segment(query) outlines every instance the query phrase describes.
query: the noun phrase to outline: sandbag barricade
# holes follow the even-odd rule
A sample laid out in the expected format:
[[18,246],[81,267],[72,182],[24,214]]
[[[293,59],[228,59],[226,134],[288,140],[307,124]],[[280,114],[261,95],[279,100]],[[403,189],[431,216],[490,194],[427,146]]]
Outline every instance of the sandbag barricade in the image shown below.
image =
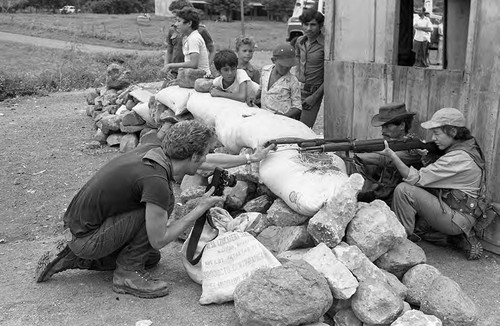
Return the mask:
[[[296,147],[290,146],[281,146],[276,152],[269,155],[260,164],[260,179],[275,194],[286,202],[288,206],[298,213],[308,216],[313,216],[331,196],[335,196],[341,188],[342,184],[349,181],[346,171],[345,164],[341,158],[331,153],[323,153],[321,159],[307,156],[299,153]],[[190,112],[197,118],[214,127],[219,141],[236,154],[244,147],[255,148],[272,139],[287,137],[294,137],[306,139],[320,138],[316,133],[299,121],[280,115],[276,115],[264,110],[248,106],[244,103],[222,98],[213,98],[209,94],[194,93],[190,97],[187,105]]]
[[155,94],[155,99],[169,108],[177,115],[181,115],[187,111],[187,103],[190,96],[194,91],[193,89],[183,88],[176,86],[170,86],[161,90]]

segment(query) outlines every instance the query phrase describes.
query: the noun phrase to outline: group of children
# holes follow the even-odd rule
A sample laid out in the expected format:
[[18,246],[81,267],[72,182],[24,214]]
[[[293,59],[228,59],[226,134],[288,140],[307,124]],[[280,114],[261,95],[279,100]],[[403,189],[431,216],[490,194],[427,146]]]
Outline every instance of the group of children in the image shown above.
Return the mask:
[[239,37],[236,41],[236,52],[228,49],[222,50],[216,53],[214,59],[214,65],[220,76],[214,79],[213,88],[210,92],[212,96],[218,96],[244,102],[251,106],[258,105],[263,109],[293,118],[299,118],[301,110],[301,92],[300,85],[297,79],[290,71],[296,63],[295,50],[290,44],[283,44],[276,47],[273,51],[272,60],[273,64],[264,66],[261,72],[250,63],[256,45],[253,39],[249,37]]
[[300,83],[294,74],[290,72],[291,68],[297,64],[296,49],[289,44],[280,44],[273,51],[271,60],[272,64],[263,67],[261,71],[251,64],[256,44],[252,38],[243,36],[236,39],[236,51],[225,49],[215,53],[212,39],[208,32],[200,22],[200,18],[197,11],[188,1],[182,0],[173,1],[169,8],[176,16],[176,22],[169,30],[166,42],[165,63],[163,70],[166,75],[173,73],[180,68],[187,68],[202,69],[209,75],[220,75],[213,80],[213,88],[209,91],[213,97],[223,97],[246,103],[250,106],[257,105],[276,114],[284,115],[292,118],[299,119],[301,114],[302,104]]

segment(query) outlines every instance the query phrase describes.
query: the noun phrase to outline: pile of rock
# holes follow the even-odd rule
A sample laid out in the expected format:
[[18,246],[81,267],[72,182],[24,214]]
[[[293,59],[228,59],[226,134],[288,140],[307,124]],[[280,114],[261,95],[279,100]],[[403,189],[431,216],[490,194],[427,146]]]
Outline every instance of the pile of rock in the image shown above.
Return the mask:
[[[252,164],[228,170],[239,179],[235,187],[226,189],[227,198],[224,206],[234,217],[243,212],[261,212],[259,229],[253,235],[282,262],[282,266],[266,270],[259,270],[237,286],[234,296],[235,309],[242,325],[302,325],[328,323],[339,326],[366,325],[474,325],[477,318],[476,306],[454,281],[440,274],[436,268],[426,264],[426,256],[421,248],[407,239],[405,231],[395,215],[384,202],[376,200],[369,204],[356,202],[356,193],[345,192],[343,197],[332,199],[317,214],[310,218],[293,211],[263,185],[258,183],[256,165]],[[183,185],[180,205],[174,210],[174,218],[180,218],[195,206],[204,189],[201,185]]]
[[193,118],[188,114],[174,118],[174,112],[156,100],[154,95],[161,87],[162,83],[153,83],[146,85],[131,85],[126,71],[120,66],[112,63],[107,70],[106,83],[104,87],[90,91],[85,98],[88,105],[86,112],[88,116],[92,117],[95,123],[96,131],[94,139],[88,146],[92,148],[97,148],[103,145],[119,146],[121,152],[126,152],[135,148],[143,136],[152,130],[156,131],[161,135],[175,121]]

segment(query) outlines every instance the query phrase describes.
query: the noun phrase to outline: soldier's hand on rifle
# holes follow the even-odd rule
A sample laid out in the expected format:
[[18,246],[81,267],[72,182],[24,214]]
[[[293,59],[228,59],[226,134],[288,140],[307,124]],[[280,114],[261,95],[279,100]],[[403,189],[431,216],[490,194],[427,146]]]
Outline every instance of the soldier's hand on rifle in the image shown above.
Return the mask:
[[384,140],[384,146],[385,146],[384,150],[380,152],[383,155],[387,157],[392,158],[395,153],[392,149],[390,149],[389,145],[387,141],[388,140]]
[[205,211],[215,206],[221,206],[224,202],[226,198],[226,196],[212,196],[215,190],[215,187],[213,187],[201,197],[199,202],[197,206],[201,208]]

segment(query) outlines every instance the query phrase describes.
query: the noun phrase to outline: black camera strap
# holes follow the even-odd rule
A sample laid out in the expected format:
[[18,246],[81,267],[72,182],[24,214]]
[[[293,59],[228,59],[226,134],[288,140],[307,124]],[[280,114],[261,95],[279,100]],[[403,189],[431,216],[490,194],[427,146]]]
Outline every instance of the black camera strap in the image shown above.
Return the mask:
[[195,257],[196,250],[198,246],[199,241],[204,228],[205,222],[208,222],[209,225],[216,230],[218,229],[214,225],[212,220],[207,211],[201,217],[197,219],[194,225],[189,238],[188,245],[186,251],[186,257],[188,261],[191,265],[196,265],[200,260],[204,250],[205,246],[201,251],[197,257]]

